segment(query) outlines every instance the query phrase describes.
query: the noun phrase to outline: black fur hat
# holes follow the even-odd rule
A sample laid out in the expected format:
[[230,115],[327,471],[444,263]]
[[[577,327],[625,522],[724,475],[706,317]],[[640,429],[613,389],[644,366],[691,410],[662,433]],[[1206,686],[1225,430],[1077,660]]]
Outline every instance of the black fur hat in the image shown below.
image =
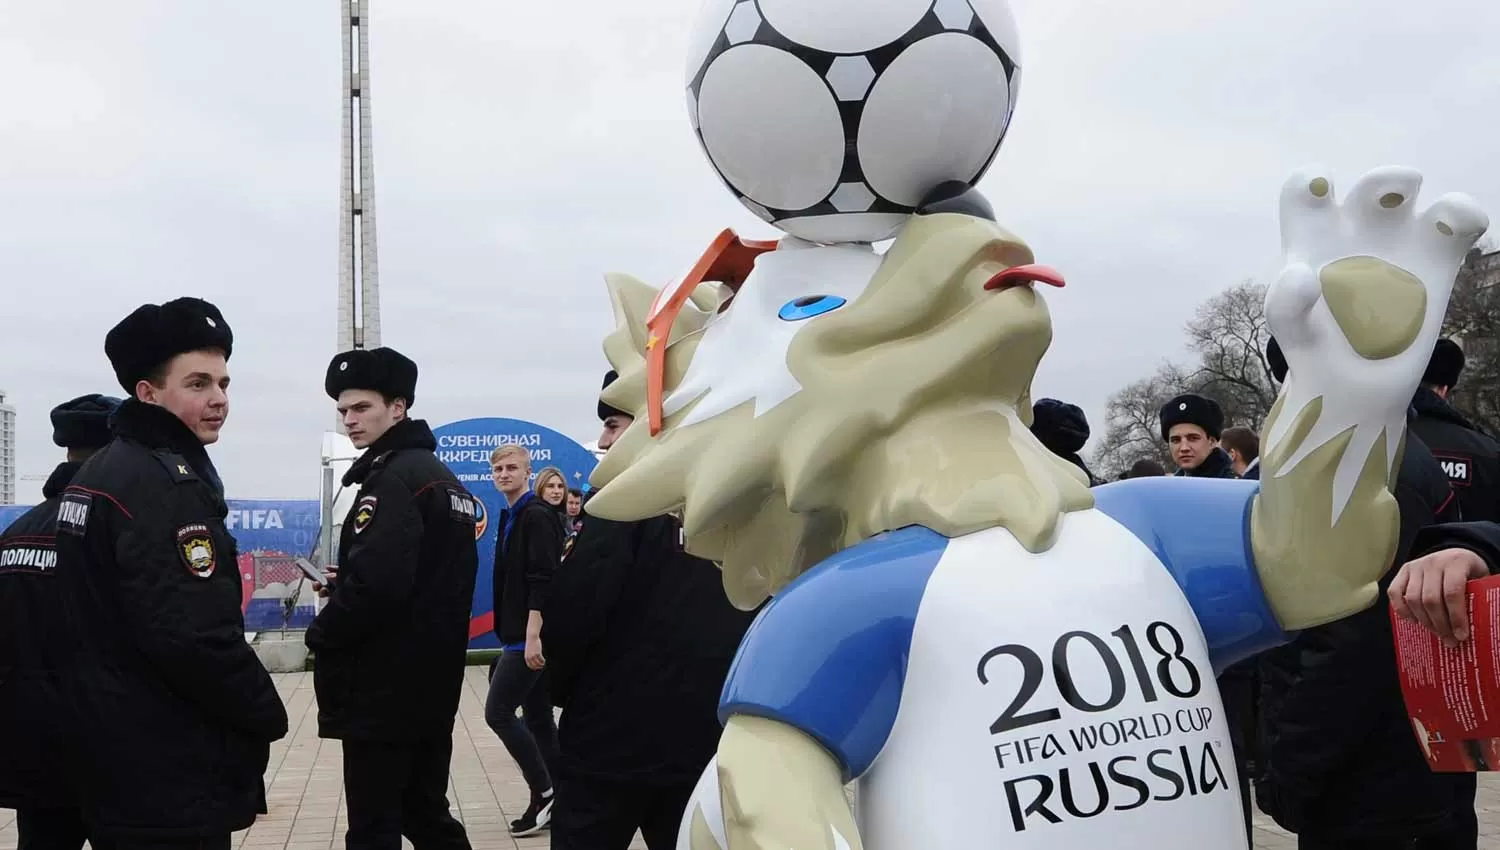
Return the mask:
[[1083,410],[1078,406],[1049,398],[1043,398],[1033,404],[1033,423],[1030,427],[1031,432],[1054,454],[1068,454],[1080,452],[1090,436],[1090,428]]
[[[598,401],[598,415],[601,422],[612,416],[631,416],[628,412],[619,409],[607,404],[602,399]],[[618,372],[612,369],[606,373],[601,390],[606,389],[618,378]]]
[[184,297],[163,303],[142,305],[114,326],[105,337],[105,352],[120,384],[127,394],[133,396],[137,384],[179,354],[206,349],[220,349],[227,361],[232,352],[233,333],[217,306],[198,298]]
[[351,389],[370,390],[392,399],[404,398],[408,410],[413,406],[419,368],[415,362],[391,348],[379,347],[372,349],[353,349],[336,355],[329,364],[325,379],[325,393],[335,401],[343,391]]
[[1217,440],[1221,436],[1224,420],[1224,415],[1219,405],[1211,399],[1195,394],[1183,394],[1172,399],[1161,408],[1160,415],[1162,439],[1166,441],[1169,437],[1170,429],[1177,424],[1192,424],[1201,427],[1210,438]]
[[1458,344],[1447,338],[1440,338],[1435,345],[1434,351],[1422,379],[1422,383],[1442,387],[1456,387],[1466,362],[1465,356]]
[[53,426],[53,443],[62,448],[99,448],[109,443],[111,438],[108,422],[109,416],[121,402],[119,398],[95,394],[89,394],[64,402],[51,410],[50,419]]

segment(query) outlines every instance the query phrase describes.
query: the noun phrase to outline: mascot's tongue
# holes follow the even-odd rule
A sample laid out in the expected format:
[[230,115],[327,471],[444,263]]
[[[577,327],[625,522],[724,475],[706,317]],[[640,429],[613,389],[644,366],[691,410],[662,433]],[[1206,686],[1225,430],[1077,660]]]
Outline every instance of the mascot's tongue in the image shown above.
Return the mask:
[[1009,268],[993,276],[984,286],[984,290],[998,290],[1031,283],[1043,283],[1056,287],[1063,287],[1065,283],[1060,273],[1051,267],[1037,264],[1026,264]]

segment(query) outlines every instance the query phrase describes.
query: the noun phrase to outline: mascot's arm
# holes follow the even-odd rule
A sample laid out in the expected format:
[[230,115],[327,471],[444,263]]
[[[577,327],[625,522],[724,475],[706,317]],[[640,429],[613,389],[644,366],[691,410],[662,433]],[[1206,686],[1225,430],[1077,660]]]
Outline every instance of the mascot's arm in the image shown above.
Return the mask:
[[[730,850],[782,850],[788,848],[818,850],[858,850],[862,845],[844,787],[841,764],[817,741],[783,722],[738,714],[730,718],[721,739],[717,760],[725,836]],[[689,827],[690,850],[721,850],[701,809],[694,809]]]
[[1182,589],[1202,629],[1216,675],[1231,664],[1289,640],[1291,636],[1280,626],[1261,584],[1252,551],[1250,525],[1257,484],[1253,481],[1158,476],[1132,479],[1097,487],[1093,490],[1097,509],[1119,522],[1153,552]]
[[1379,168],[1360,178],[1343,202],[1335,202],[1332,183],[1315,167],[1295,174],[1281,189],[1281,220],[1284,266],[1266,294],[1265,319],[1288,361],[1289,375],[1263,429],[1259,491],[1252,482],[1144,478],[1096,489],[1099,505],[1154,550],[1182,586],[1202,624],[1217,669],[1287,638],[1290,632],[1337,620],[1371,606],[1396,550],[1399,524],[1393,486],[1409,401],[1431,355],[1457,270],[1467,250],[1487,228],[1487,218],[1466,196],[1448,195],[1420,213],[1413,207],[1421,176],[1402,168]]
[[[1352,444],[1363,426],[1350,422],[1344,435],[1310,454],[1288,472],[1285,458],[1297,449],[1297,442],[1321,416],[1316,403],[1302,411],[1290,431],[1262,448],[1262,486],[1252,512],[1251,539],[1259,577],[1278,620],[1288,629],[1304,629],[1334,621],[1368,608],[1377,599],[1379,578],[1389,569],[1396,551],[1399,528],[1398,505],[1389,491],[1396,465],[1386,454],[1386,443],[1400,444],[1404,437],[1404,426],[1388,429],[1372,448]],[[1346,453],[1363,447],[1367,452],[1348,500],[1336,518],[1333,514],[1334,479]],[[1279,419],[1290,416],[1282,398],[1274,409],[1265,430],[1270,433]]]
[[1410,400],[1431,358],[1458,268],[1488,221],[1468,197],[1448,194],[1424,210],[1415,205],[1422,177],[1406,168],[1386,167],[1364,174],[1341,201],[1336,201],[1331,181],[1317,168],[1303,169],[1283,186],[1280,210],[1284,266],[1268,289],[1264,314],[1290,368],[1281,392],[1262,430],[1261,487],[1252,511],[1251,539],[1256,567],[1271,607],[1283,628],[1302,629],[1337,620],[1367,608],[1378,599],[1378,581],[1391,567],[1398,543],[1399,519],[1394,489]]
[[765,607],[747,633],[726,678],[719,713],[726,726],[714,761],[685,813],[684,827],[694,850],[758,850],[762,848],[847,850],[862,847],[843,787],[869,770],[890,737],[900,705],[916,615],[927,581],[946,547],[946,540],[930,530],[912,527],[877,537],[835,555],[788,585]]

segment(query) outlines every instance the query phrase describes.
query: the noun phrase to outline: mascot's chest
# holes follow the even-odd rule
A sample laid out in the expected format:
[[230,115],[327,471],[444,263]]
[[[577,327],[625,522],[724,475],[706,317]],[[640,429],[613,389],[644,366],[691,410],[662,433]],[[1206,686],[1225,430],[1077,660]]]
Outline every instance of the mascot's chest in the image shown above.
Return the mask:
[[1093,510],[1066,516],[1057,543],[1045,554],[1029,554],[1007,531],[989,530],[949,541],[925,588],[915,620],[900,706],[891,736],[861,783],[859,811],[869,850],[915,847],[1094,848],[1243,848],[1242,818],[1229,736],[1202,632],[1188,603],[1170,574],[1144,545],[1108,516]]

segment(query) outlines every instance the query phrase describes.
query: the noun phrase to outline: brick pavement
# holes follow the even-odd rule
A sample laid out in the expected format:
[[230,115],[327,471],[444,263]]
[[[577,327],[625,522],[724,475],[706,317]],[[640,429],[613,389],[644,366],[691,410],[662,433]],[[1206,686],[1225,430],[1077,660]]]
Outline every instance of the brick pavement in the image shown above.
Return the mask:
[[[344,819],[340,744],[318,739],[311,673],[276,675],[278,690],[288,707],[292,733],[273,746],[268,777],[268,813],[247,831],[235,835],[237,850],[335,850],[343,846]],[[548,833],[516,840],[508,835],[508,822],[526,808],[527,790],[513,763],[483,721],[484,667],[470,667],[460,707],[449,792],[455,815],[465,823],[475,850],[523,850],[549,847]],[[1478,804],[1481,822],[1481,850],[1500,850],[1500,774],[1482,775]],[[1293,850],[1296,840],[1257,813],[1255,850]],[[17,842],[13,811],[0,809],[0,850],[15,850]],[[638,836],[631,850],[644,850]]]

